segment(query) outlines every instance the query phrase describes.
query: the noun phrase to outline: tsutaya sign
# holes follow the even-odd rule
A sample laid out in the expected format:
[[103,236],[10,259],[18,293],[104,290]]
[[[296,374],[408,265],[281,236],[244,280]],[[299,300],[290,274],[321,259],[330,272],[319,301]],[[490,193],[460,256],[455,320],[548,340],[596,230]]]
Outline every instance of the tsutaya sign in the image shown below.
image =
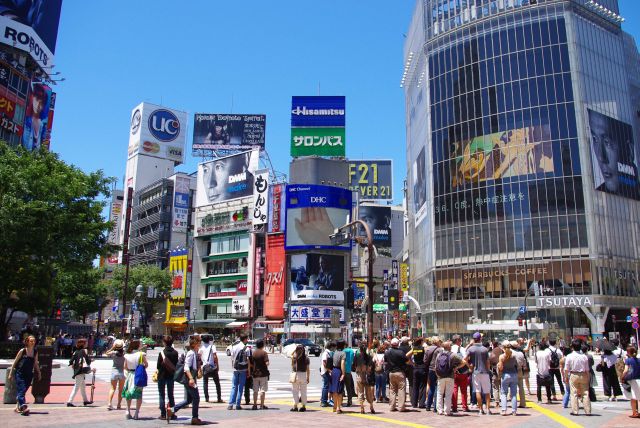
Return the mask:
[[549,308],[570,308],[589,307],[593,305],[593,301],[592,296],[580,296],[573,295],[569,296],[558,296],[542,297],[536,298],[537,307],[542,308],[548,307]]

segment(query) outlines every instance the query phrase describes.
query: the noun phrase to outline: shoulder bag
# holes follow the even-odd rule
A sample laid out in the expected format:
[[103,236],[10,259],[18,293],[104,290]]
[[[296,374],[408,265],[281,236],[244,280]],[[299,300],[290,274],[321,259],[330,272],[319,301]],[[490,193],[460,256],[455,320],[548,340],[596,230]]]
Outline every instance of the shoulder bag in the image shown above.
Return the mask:
[[204,376],[213,376],[214,371],[215,372],[216,368],[209,363],[211,359],[212,353],[212,347],[210,347],[208,356],[206,360],[207,361],[203,361],[203,366],[202,370]]
[[143,354],[141,351],[139,354],[138,366],[137,364],[134,375],[134,384],[136,387],[143,388],[147,386],[148,381],[148,377],[143,362]]

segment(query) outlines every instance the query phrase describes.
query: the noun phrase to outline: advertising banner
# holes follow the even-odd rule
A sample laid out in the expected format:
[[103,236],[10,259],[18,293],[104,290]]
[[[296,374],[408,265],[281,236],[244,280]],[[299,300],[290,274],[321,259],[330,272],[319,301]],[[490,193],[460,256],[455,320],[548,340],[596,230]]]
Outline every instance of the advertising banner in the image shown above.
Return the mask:
[[266,116],[257,114],[252,115],[244,114],[194,114],[194,131],[192,151],[194,156],[202,155],[203,151],[216,150],[221,150],[237,152],[249,150],[257,148],[261,150],[265,149],[265,138]]
[[325,249],[350,250],[349,242],[339,246],[331,244],[330,235],[334,233],[335,229],[346,224],[351,212],[352,194],[350,190],[336,187],[317,185],[287,185],[286,191],[287,195],[286,222],[286,250]]
[[309,253],[307,254],[297,254],[291,256],[291,279],[290,300],[294,301],[307,300],[323,300],[339,302],[344,301],[344,257],[338,255],[316,254]]
[[350,189],[358,192],[361,200],[393,200],[392,190],[393,186],[392,160],[350,160],[349,165]]
[[268,233],[285,232],[285,210],[284,195],[286,188],[285,184],[281,183],[279,184],[275,184],[269,187],[269,194],[270,196],[268,206]]
[[[372,235],[374,245],[378,247],[391,247],[391,207],[387,206],[365,206],[367,205],[358,207],[358,219],[366,223],[370,230]],[[365,230],[363,227],[359,227],[359,232],[360,236],[366,236]]]
[[129,158],[139,153],[139,154],[172,160],[179,164],[183,163],[187,129],[187,113],[144,102],[133,109],[130,124],[130,132],[128,154]]
[[56,93],[52,91],[51,96],[51,100],[49,110],[46,130],[45,135],[42,141],[42,147],[46,149],[46,150],[50,150],[51,137],[52,129],[54,114],[56,97]]
[[292,96],[291,127],[345,127],[345,96]]
[[426,180],[426,161],[425,148],[423,147],[414,161],[412,167],[413,197],[415,220],[415,227],[426,217],[426,190],[427,185]]
[[28,102],[26,108],[24,124],[22,132],[22,144],[24,148],[30,151],[39,150],[46,135],[48,124],[49,112],[52,96],[52,91],[50,87],[38,82],[32,81],[30,87]]
[[339,312],[339,319],[341,323],[345,323],[344,307],[340,306],[302,305],[292,305],[290,311],[290,322],[327,322],[331,321],[332,313]]
[[109,220],[114,224],[109,232],[109,234],[107,242],[111,244],[119,244],[119,234],[121,223],[122,215],[123,201],[116,200],[111,203],[110,214]]
[[402,291],[404,292],[408,292],[409,290],[409,265],[406,263],[400,263],[400,286]]
[[345,128],[326,128],[319,127],[315,128],[292,128],[291,133],[291,156],[295,157],[302,156],[312,156],[310,155],[341,157],[345,157]]
[[4,87],[8,87],[9,79],[9,68],[3,64],[1,62],[0,64],[0,85]]
[[54,64],[54,58],[62,0],[35,0],[31,1],[6,1],[0,2],[0,42],[7,44],[21,50],[28,52],[41,67],[51,69]]
[[640,170],[639,150],[634,142],[632,126],[620,121],[592,110],[588,110],[590,131],[593,174],[593,178],[596,190],[633,199],[640,200],[640,184],[638,174]]
[[176,177],[174,188],[174,201],[172,225],[172,232],[186,233],[188,224],[189,202],[189,195],[190,179],[186,177]]
[[196,213],[195,224],[195,236],[198,237],[214,234],[239,230],[247,230],[251,228],[251,220],[249,217],[249,209],[247,205],[235,208],[219,210],[212,210],[200,211]]
[[250,309],[249,297],[236,297],[232,299],[231,309],[233,317],[248,317]]
[[0,95],[0,113],[1,115],[10,119],[13,119],[15,114],[15,109],[16,105],[15,102],[7,98],[3,95]]
[[268,199],[269,177],[269,170],[259,170],[261,171],[256,171],[254,183],[253,196],[253,206],[252,223],[255,228],[267,223],[268,211]]
[[186,249],[182,249],[178,250],[174,250],[170,252],[169,269],[173,276],[171,291],[171,297],[172,299],[185,297],[187,264],[188,253]]
[[198,164],[196,206],[201,207],[238,198],[253,196],[254,188],[254,174],[259,164],[259,150],[253,150]]
[[264,283],[264,314],[267,319],[284,319],[284,313],[283,305],[285,301],[286,263],[284,245],[284,234],[280,233],[277,234],[267,235],[266,244],[266,273]]

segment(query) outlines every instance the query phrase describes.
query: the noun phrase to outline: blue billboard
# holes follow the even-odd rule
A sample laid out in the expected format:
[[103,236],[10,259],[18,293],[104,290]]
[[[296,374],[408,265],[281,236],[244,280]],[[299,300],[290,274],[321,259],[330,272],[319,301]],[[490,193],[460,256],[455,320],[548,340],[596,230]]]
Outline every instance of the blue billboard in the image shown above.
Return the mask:
[[330,237],[338,227],[345,225],[348,221],[351,213],[352,195],[350,190],[331,186],[299,184],[291,184],[286,187],[286,227],[285,250],[294,250],[324,249],[345,250],[350,250],[350,244],[332,245]]
[[292,96],[291,127],[345,127],[345,96]]

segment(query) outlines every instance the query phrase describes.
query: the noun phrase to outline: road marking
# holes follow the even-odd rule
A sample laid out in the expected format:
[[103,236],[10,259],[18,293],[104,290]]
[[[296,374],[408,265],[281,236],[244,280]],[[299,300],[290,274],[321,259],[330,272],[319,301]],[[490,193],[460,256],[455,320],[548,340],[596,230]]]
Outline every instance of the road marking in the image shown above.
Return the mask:
[[[365,414],[346,412],[342,414],[347,416],[376,421],[382,422],[390,424],[403,426],[415,428],[432,428],[431,426],[405,421],[392,419],[373,415],[369,414]],[[332,408],[327,408],[312,406],[307,405],[306,407],[310,409],[322,411],[327,412],[332,412]],[[276,400],[278,401],[271,401],[276,404],[287,405],[291,405],[291,401]]]
[[527,406],[541,413],[546,416],[565,427],[570,428],[583,428],[583,425],[578,424],[562,415],[551,410],[545,408],[535,403],[531,402],[527,402]]

